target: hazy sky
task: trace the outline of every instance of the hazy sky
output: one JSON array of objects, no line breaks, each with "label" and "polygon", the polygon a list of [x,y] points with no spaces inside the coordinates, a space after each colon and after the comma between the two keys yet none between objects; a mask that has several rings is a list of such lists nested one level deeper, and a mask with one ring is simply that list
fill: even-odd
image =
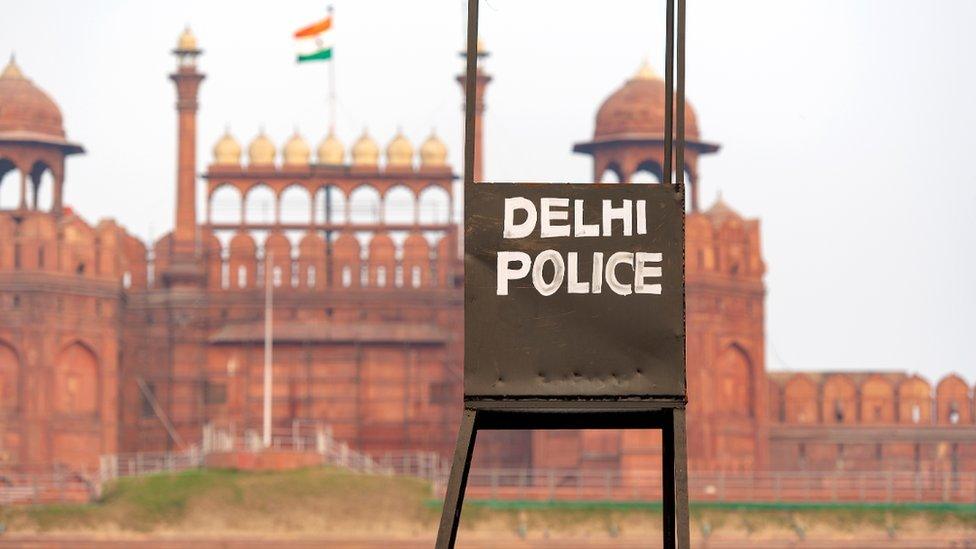
[{"label": "hazy sky", "polygon": [[[767,369],[904,369],[933,378],[954,370],[972,383],[976,377],[976,353],[970,339],[976,320],[976,240],[971,219],[976,208],[973,128],[976,124],[976,76],[974,69],[976,1],[865,0],[765,1],[690,0],[688,18],[688,95],[697,111],[704,138],[724,144],[720,153],[700,161],[702,198],[709,205],[718,191],[744,215],[761,218],[767,274]],[[205,53],[199,64],[209,76],[202,87],[199,126],[200,172],[209,160],[212,145],[228,124],[245,146],[262,124],[279,144],[298,126],[314,147],[327,126],[326,65],[295,66],[291,31],[322,16],[327,2],[306,0],[285,2],[247,1],[34,1],[6,3],[0,23],[0,54],[15,50],[22,70],[61,104],[69,137],[85,144],[88,154],[68,160],[66,201],[89,220],[113,216],[139,236],[155,238],[172,228],[175,151],[174,89],[166,77],[175,64],[169,53],[185,23],[191,24]],[[663,1],[490,0],[482,3],[482,34],[493,54],[485,66],[496,77],[487,94],[486,175],[490,180],[589,181],[590,159],[569,152],[573,143],[591,136],[596,107],[648,57],[659,70],[663,62]],[[366,126],[384,146],[399,125],[418,144],[434,126],[451,147],[451,160],[460,172],[461,94],[454,77],[462,67],[457,52],[463,41],[463,1],[335,0],[340,137],[350,144]]]}]

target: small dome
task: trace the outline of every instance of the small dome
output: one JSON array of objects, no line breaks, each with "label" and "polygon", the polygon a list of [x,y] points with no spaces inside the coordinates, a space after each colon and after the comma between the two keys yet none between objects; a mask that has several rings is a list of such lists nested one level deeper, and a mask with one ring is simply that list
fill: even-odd
[{"label": "small dome", "polygon": [[[665,96],[665,82],[645,60],[633,77],[606,99],[598,110],[594,135],[594,139],[621,136],[648,136],[653,137],[664,136]],[[688,139],[697,140],[699,136],[696,114],[687,99],[685,105],[685,132]]]},{"label": "small dome", "polygon": [[276,153],[275,145],[267,136],[262,128],[258,136],[254,138],[249,145],[248,151],[249,165],[254,166],[269,166],[274,164]]},{"label": "small dome", "polygon": [[352,151],[352,161],[353,165],[364,166],[374,166],[378,165],[379,153],[379,146],[368,134],[365,128],[363,133],[353,146]]},{"label": "small dome", "polygon": [[317,155],[319,164],[339,165],[343,164],[345,153],[344,146],[340,140],[335,136],[334,131],[330,130],[329,134],[322,140],[318,147]]},{"label": "small dome", "polygon": [[413,162],[414,149],[409,140],[403,134],[399,129],[396,135],[387,146],[386,153],[388,166],[407,167],[411,166]]},{"label": "small dome", "polygon": [[197,41],[189,26],[187,26],[179,36],[176,51],[192,52],[198,50],[198,46]]},{"label": "small dome", "polygon": [[296,131],[283,147],[283,161],[285,165],[294,166],[309,165],[311,156],[311,150],[309,146],[302,136]]},{"label": "small dome", "polygon": [[420,149],[421,163],[422,167],[438,167],[446,165],[447,153],[447,148],[443,141],[432,131],[430,136],[423,142]]},{"label": "small dome", "polygon": [[62,122],[62,115],[58,106],[47,94],[32,83],[24,74],[11,56],[10,60],[0,75],[0,133],[9,132],[30,133],[63,139],[65,135]]},{"label": "small dome", "polygon": [[213,147],[214,165],[240,166],[241,160],[241,147],[239,143],[230,133],[229,128]]}]

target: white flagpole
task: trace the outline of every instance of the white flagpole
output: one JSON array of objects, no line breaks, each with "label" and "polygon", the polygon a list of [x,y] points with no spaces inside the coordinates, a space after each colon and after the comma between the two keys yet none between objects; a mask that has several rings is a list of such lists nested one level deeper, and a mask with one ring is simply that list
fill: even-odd
[{"label": "white flagpole", "polygon": [[265,312],[264,337],[263,422],[263,445],[266,449],[271,446],[272,405],[273,372],[272,363],[273,315],[273,283],[272,276],[273,252],[268,251],[266,255],[265,262]]},{"label": "white flagpole", "polygon": [[[332,54],[329,60],[329,104],[330,112],[329,129],[331,133],[335,133],[336,119],[336,96],[335,73],[335,45],[333,42],[332,47]],[[332,18],[334,10],[332,5],[328,5],[328,11],[329,17]]]}]

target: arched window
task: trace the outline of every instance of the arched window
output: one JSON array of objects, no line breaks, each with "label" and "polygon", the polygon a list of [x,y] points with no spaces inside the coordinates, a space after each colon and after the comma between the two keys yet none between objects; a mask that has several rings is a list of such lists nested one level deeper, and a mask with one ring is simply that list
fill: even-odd
[{"label": "arched window", "polygon": [[599,183],[610,184],[617,184],[622,182],[621,171],[619,167],[615,163],[610,163],[600,176]]},{"label": "arched window", "polygon": [[751,390],[752,384],[750,362],[742,350],[735,346],[730,346],[719,355],[715,363],[713,380],[714,386],[714,396],[715,411],[722,414],[737,416],[751,416],[752,412],[751,401]]},{"label": "arched window", "polygon": [[10,160],[0,158],[0,209],[15,209],[19,207],[20,201],[20,194],[21,174]]},{"label": "arched window", "polygon": [[415,198],[413,192],[404,186],[399,185],[388,190],[384,196],[383,206],[384,210],[384,222],[388,224],[395,224],[400,225],[413,224],[415,220]]},{"label": "arched window", "polygon": [[210,220],[213,223],[226,224],[239,224],[241,221],[241,194],[238,189],[228,184],[224,184],[215,189],[210,197]]},{"label": "arched window", "polygon": [[30,177],[27,188],[28,195],[27,202],[28,208],[40,211],[51,211],[53,207],[54,181],[53,173],[45,163],[39,161],[34,164],[31,170]]},{"label": "arched window", "polygon": [[280,197],[280,222],[285,223],[306,224],[310,222],[311,210],[311,198],[308,191],[304,188],[298,185],[292,185],[283,191]]},{"label": "arched window", "polygon": [[645,161],[639,165],[630,179],[630,182],[636,184],[659,184],[664,180],[662,167],[657,163],[653,161]]},{"label": "arched window", "polygon": [[350,222],[356,224],[374,224],[379,223],[381,201],[380,196],[377,190],[371,186],[363,185],[355,189],[349,196]]},{"label": "arched window", "polygon": [[56,378],[55,407],[58,412],[69,414],[94,414],[98,409],[97,394],[98,364],[94,354],[86,347],[77,342],[64,349],[59,355],[56,364]]},{"label": "arched window", "polygon": [[340,189],[331,185],[318,189],[315,196],[315,222],[322,223],[342,224],[348,222],[346,218],[346,197]]},{"label": "arched window", "polygon": [[447,191],[440,187],[434,186],[430,186],[421,191],[418,198],[419,222],[422,224],[447,224],[450,220],[450,197]]},{"label": "arched window", "polygon": [[247,192],[245,203],[245,221],[248,223],[259,223],[268,224],[275,222],[275,210],[276,198],[272,190],[267,185],[258,185]]},{"label": "arched window", "polygon": [[246,288],[248,283],[247,278],[247,269],[244,265],[238,266],[237,279],[237,284],[239,288]]},{"label": "arched window", "polygon": [[350,266],[344,266],[342,270],[342,287],[346,288],[350,287],[352,283],[352,272]]}]

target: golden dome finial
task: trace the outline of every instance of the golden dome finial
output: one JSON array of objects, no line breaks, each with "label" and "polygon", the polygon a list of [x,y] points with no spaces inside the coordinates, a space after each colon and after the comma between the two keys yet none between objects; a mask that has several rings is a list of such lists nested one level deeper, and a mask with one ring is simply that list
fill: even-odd
[{"label": "golden dome finial", "polygon": [[309,146],[299,132],[297,125],[292,136],[283,147],[283,154],[284,164],[291,166],[307,165],[310,163],[311,151]]},{"label": "golden dome finial", "polygon": [[8,64],[0,74],[0,78],[23,79],[25,78],[22,72],[16,62],[15,55],[12,51]]},{"label": "golden dome finial", "polygon": [[335,136],[334,128],[330,128],[329,132],[319,145],[317,152],[318,163],[330,165],[342,165],[344,161],[345,152],[343,143]]},{"label": "golden dome finial", "polygon": [[398,126],[397,133],[388,145],[386,151],[388,166],[403,167],[407,167],[412,166],[414,151],[413,147],[409,140],[403,135],[402,128]]},{"label": "golden dome finial", "polygon": [[635,80],[653,80],[660,79],[660,77],[652,67],[647,57],[644,57],[638,69],[633,78]]},{"label": "golden dome finial", "polygon": [[379,145],[368,135],[368,130],[364,128],[363,133],[353,146],[352,151],[352,161],[353,165],[364,166],[374,166],[378,165],[379,153]]},{"label": "golden dome finial", "polygon": [[437,167],[446,166],[447,152],[447,147],[440,138],[436,135],[436,131],[432,128],[430,136],[425,140],[420,149],[421,164],[422,168]]},{"label": "golden dome finial", "polygon": [[213,149],[214,165],[231,166],[240,166],[241,152],[241,147],[238,141],[231,134],[229,125],[227,125],[223,136],[218,140]]},{"label": "golden dome finial", "polygon": [[197,41],[188,23],[178,38],[177,51],[191,52],[198,50]]},{"label": "golden dome finial", "polygon": [[262,125],[257,136],[250,143],[248,149],[249,165],[254,166],[269,166],[274,164],[275,157],[277,152],[274,144],[266,134],[263,125]]}]

